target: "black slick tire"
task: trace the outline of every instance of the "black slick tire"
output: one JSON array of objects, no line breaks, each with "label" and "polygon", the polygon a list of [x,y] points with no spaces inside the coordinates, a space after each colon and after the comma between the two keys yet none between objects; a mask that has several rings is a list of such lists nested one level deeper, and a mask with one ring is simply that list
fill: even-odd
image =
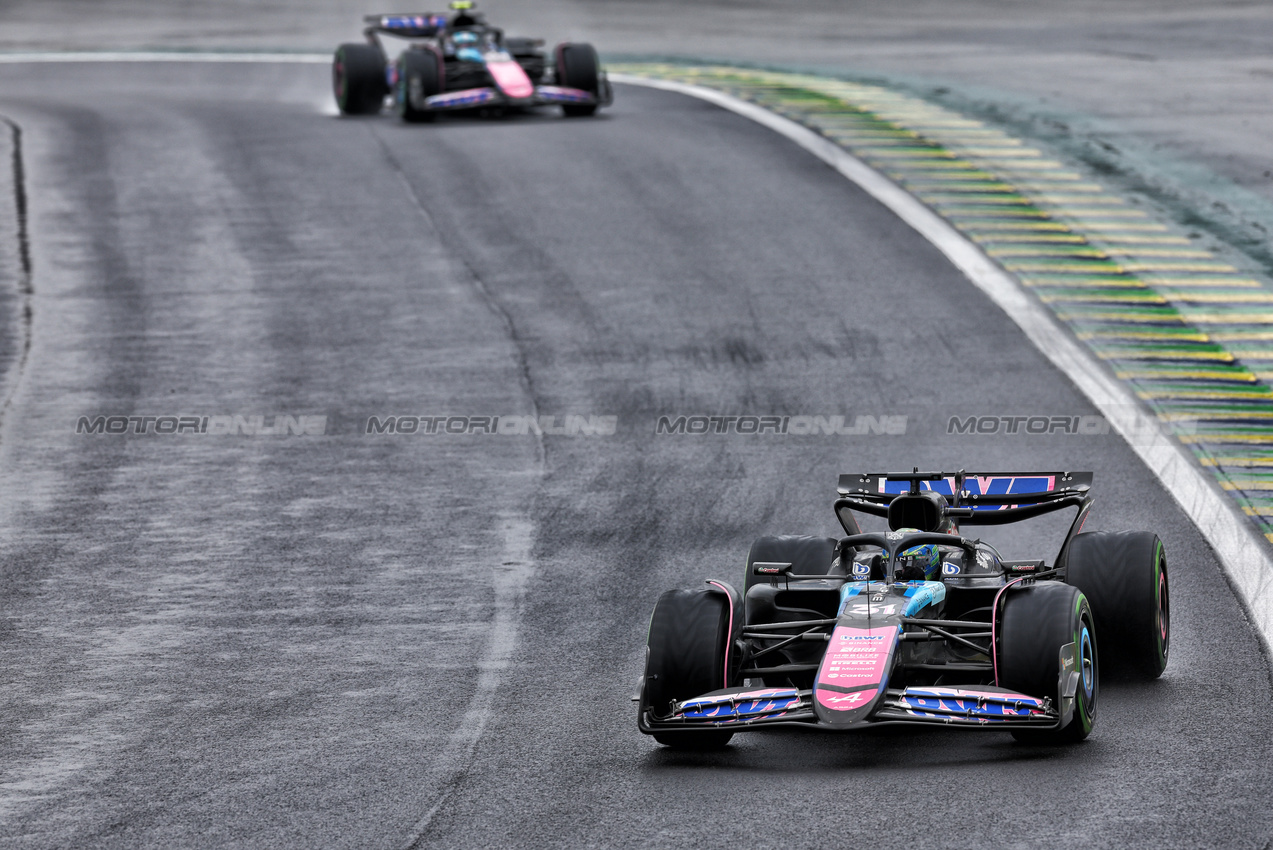
[{"label": "black slick tire", "polygon": [[[600,66],[597,54],[592,45],[584,43],[563,43],[556,48],[556,78],[558,85],[583,90],[597,97],[600,91],[599,70]],[[597,104],[562,104],[563,114],[567,117],[583,117],[593,115],[597,109]]]},{"label": "black slick tire", "polygon": [[444,88],[444,67],[440,56],[431,49],[412,49],[404,52],[399,58],[397,84],[394,96],[395,109],[404,121],[412,123],[433,122],[437,114],[425,108],[425,100],[430,96],[441,93]]},{"label": "black slick tire", "polygon": [[[647,658],[639,710],[643,716],[647,710],[657,715],[668,715],[673,700],[685,700],[733,685],[728,669],[733,605],[725,593],[714,590],[669,590],[659,598],[652,614],[647,642]],[[660,743],[675,749],[706,750],[723,748],[733,736],[732,731],[713,729],[655,733],[654,737]]]},{"label": "black slick tire", "polygon": [[1030,696],[1051,698],[1059,709],[1060,651],[1067,644],[1074,643],[1076,666],[1080,674],[1072,719],[1063,728],[1051,730],[1013,730],[1013,736],[1022,742],[1044,744],[1074,743],[1083,740],[1092,731],[1099,694],[1099,666],[1094,622],[1090,605],[1078,588],[1058,582],[1045,581],[1007,592],[998,624],[998,679],[1001,686]]},{"label": "black slick tire", "polygon": [[1170,645],[1170,600],[1166,558],[1161,540],[1151,532],[1097,532],[1076,535],[1071,541],[1066,557],[1066,581],[1085,593],[1091,605],[1096,626],[1101,632],[1105,670],[1124,677],[1151,680],[1160,677],[1167,664]]},{"label": "black slick tire", "polygon": [[333,90],[339,111],[344,115],[378,114],[388,93],[385,71],[385,59],[378,49],[368,44],[348,43],[338,47],[333,58]]}]

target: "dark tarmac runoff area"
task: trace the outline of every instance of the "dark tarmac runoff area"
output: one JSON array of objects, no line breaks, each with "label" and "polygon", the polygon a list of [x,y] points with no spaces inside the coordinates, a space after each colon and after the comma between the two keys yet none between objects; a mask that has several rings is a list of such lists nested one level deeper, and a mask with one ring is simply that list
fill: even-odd
[{"label": "dark tarmac runoff area", "polygon": [[[1267,659],[1205,538],[1117,434],[950,434],[949,419],[977,415],[1093,416],[1098,412],[1002,312],[929,243],[860,189],[775,132],[697,99],[625,84],[597,118],[566,120],[553,112],[408,126],[391,117],[336,118],[324,64],[1,63],[0,196],[0,845],[17,848],[322,847],[808,847],[865,843],[908,847],[1267,848],[1273,835],[1273,688]],[[1069,749],[1021,745],[1004,733],[893,728],[846,736],[784,730],[738,736],[720,753],[675,753],[636,732],[634,702],[650,611],[659,592],[716,578],[741,583],[746,548],[761,533],[839,534],[832,508],[838,473],[907,467],[1094,470],[1096,508],[1086,530],[1154,529],[1165,542],[1172,578],[1172,655],[1165,676],[1150,684],[1103,681],[1096,731]],[[312,3],[312,18],[288,30],[289,4],[101,4],[0,2],[3,51],[166,46],[325,49],[354,36],[367,3]],[[632,24],[644,4],[551,2],[508,12],[531,35],[613,37],[615,52],[652,53],[655,31]],[[659,417],[726,415],[892,417],[894,434],[657,434]],[[701,55],[719,58],[751,38],[745,23],[780,18],[786,4],[685,7],[688,23],[706,27]],[[919,30],[876,3],[861,6],[878,48],[853,61],[888,66]],[[369,418],[463,418],[465,433],[366,433]],[[1234,139],[1162,121],[1179,157],[1205,148],[1222,160]],[[946,45],[943,23],[914,72],[959,76]],[[773,62],[794,61],[802,34],[789,20],[771,42]],[[1042,544],[1028,525],[1003,554],[1026,558]],[[1061,32],[1092,31],[1075,4],[1060,5]],[[130,422],[127,433],[84,433],[97,416]],[[488,417],[571,427],[486,429]],[[843,13],[830,3],[804,10],[813,22]],[[1022,92],[1045,74],[1043,59],[1022,73]],[[970,16],[1023,4],[965,3]],[[680,31],[665,52],[688,54],[692,39]],[[1098,114],[1060,89],[1046,98]],[[1032,5],[1021,26],[1044,26]]]}]

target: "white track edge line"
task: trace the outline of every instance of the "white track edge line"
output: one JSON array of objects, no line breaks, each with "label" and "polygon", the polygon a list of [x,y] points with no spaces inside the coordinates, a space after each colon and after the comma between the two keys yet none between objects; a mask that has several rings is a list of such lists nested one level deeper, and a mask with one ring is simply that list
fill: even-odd
[{"label": "white track edge line", "polygon": [[59,52],[46,52],[16,53],[0,53],[0,64],[142,63],[170,62],[175,63],[234,63],[257,64],[324,64],[332,62],[332,54],[272,52],[231,52],[205,51],[199,52],[171,51]]},{"label": "white track edge line", "polygon": [[1246,614],[1269,653],[1273,653],[1273,561],[1264,540],[1232,500],[1223,494],[1195,465],[1179,442],[1165,432],[1156,418],[1146,413],[1128,388],[1109,376],[1091,354],[1082,348],[1044,307],[1032,299],[1020,284],[952,226],[908,192],[834,143],[797,123],[754,104],[707,87],[622,74],[610,74],[612,82],[643,86],[692,96],[741,115],[783,135],[823,161],[884,205],[943,253],[961,271],[1020,327],[1027,337],[1061,372],[1065,374],[1109,421],[1192,520],[1216,554]]}]

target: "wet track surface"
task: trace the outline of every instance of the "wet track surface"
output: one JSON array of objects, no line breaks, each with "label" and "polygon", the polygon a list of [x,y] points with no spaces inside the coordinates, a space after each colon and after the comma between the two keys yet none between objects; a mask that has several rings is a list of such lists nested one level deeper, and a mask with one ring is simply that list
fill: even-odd
[{"label": "wet track surface", "polygon": [[[23,846],[726,846],[810,846],[828,837],[923,846],[1265,846],[1273,829],[1269,669],[1207,547],[1153,478],[1115,437],[947,437],[950,415],[1093,413],[1081,397],[935,250],[819,162],[744,119],[677,96],[626,87],[601,119],[454,120],[427,127],[329,117],[324,67],[0,67],[0,111],[24,127],[36,296],[33,347],[0,441],[0,554],[6,591],[0,621],[0,835]],[[738,581],[749,540],[769,532],[836,533],[830,508],[837,472],[913,465],[1097,470],[1096,529],[1154,528],[1165,540],[1172,570],[1174,643],[1168,674],[1154,685],[1106,684],[1093,738],[1068,751],[1020,747],[1004,736],[902,730],[843,737],[785,732],[740,737],[721,755],[671,754],[636,732],[632,702],[648,614],[659,591],[713,577]],[[659,415],[906,415],[904,436],[655,435]],[[323,436],[75,435],[79,416],[115,415],[328,415]],[[613,436],[365,435],[369,415],[614,415]]]}]

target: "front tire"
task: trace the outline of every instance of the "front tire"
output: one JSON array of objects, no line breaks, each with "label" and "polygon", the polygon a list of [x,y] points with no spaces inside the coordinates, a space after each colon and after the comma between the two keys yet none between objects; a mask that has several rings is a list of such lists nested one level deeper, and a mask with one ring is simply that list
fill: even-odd
[{"label": "front tire", "polygon": [[1167,664],[1170,645],[1170,602],[1166,559],[1163,546],[1157,535],[1150,532],[1096,533],[1077,534],[1071,541],[1066,558],[1066,582],[1079,588],[1089,599],[1096,624],[1102,634],[1107,669],[1150,681],[1161,676]]},{"label": "front tire", "polygon": [[1099,667],[1094,620],[1088,600],[1078,588],[1057,582],[1042,582],[1023,588],[1009,591],[998,625],[998,679],[1001,686],[1034,697],[1050,697],[1060,709],[1061,648],[1074,643],[1075,663],[1079,677],[1072,718],[1063,728],[1046,730],[1025,729],[1012,731],[1017,740],[1032,743],[1072,743],[1085,739],[1092,730],[1099,691]]},{"label": "front tire", "polygon": [[[732,638],[733,605],[728,595],[722,591],[704,589],[695,591],[675,590],[664,593],[657,602],[649,626],[646,667],[642,687],[639,712],[643,717],[647,710],[662,717],[669,714],[672,702],[700,696],[736,684],[736,676],[731,676],[729,650]],[[731,730],[697,730],[682,732],[659,732],[653,736],[659,743],[675,749],[700,750],[718,749],[727,745],[733,734]]]},{"label": "front tire", "polygon": [[399,60],[397,85],[394,101],[397,112],[404,121],[412,123],[433,122],[437,114],[427,109],[425,101],[430,96],[441,93],[444,88],[444,67],[440,55],[431,49],[413,49],[403,53]]},{"label": "front tire", "polygon": [[336,50],[333,60],[333,89],[338,108],[343,115],[375,114],[381,110],[385,96],[388,92],[385,73],[386,67],[384,58],[380,51],[368,44],[351,43],[342,45]]},{"label": "front tire", "polygon": [[[558,85],[582,90],[591,94],[597,99],[600,95],[600,63],[596,52],[592,45],[584,43],[573,44],[565,43],[558,46],[556,50],[556,79]],[[567,117],[581,117],[594,115],[598,107],[595,103],[586,105],[570,104],[562,104],[563,114]]]}]

